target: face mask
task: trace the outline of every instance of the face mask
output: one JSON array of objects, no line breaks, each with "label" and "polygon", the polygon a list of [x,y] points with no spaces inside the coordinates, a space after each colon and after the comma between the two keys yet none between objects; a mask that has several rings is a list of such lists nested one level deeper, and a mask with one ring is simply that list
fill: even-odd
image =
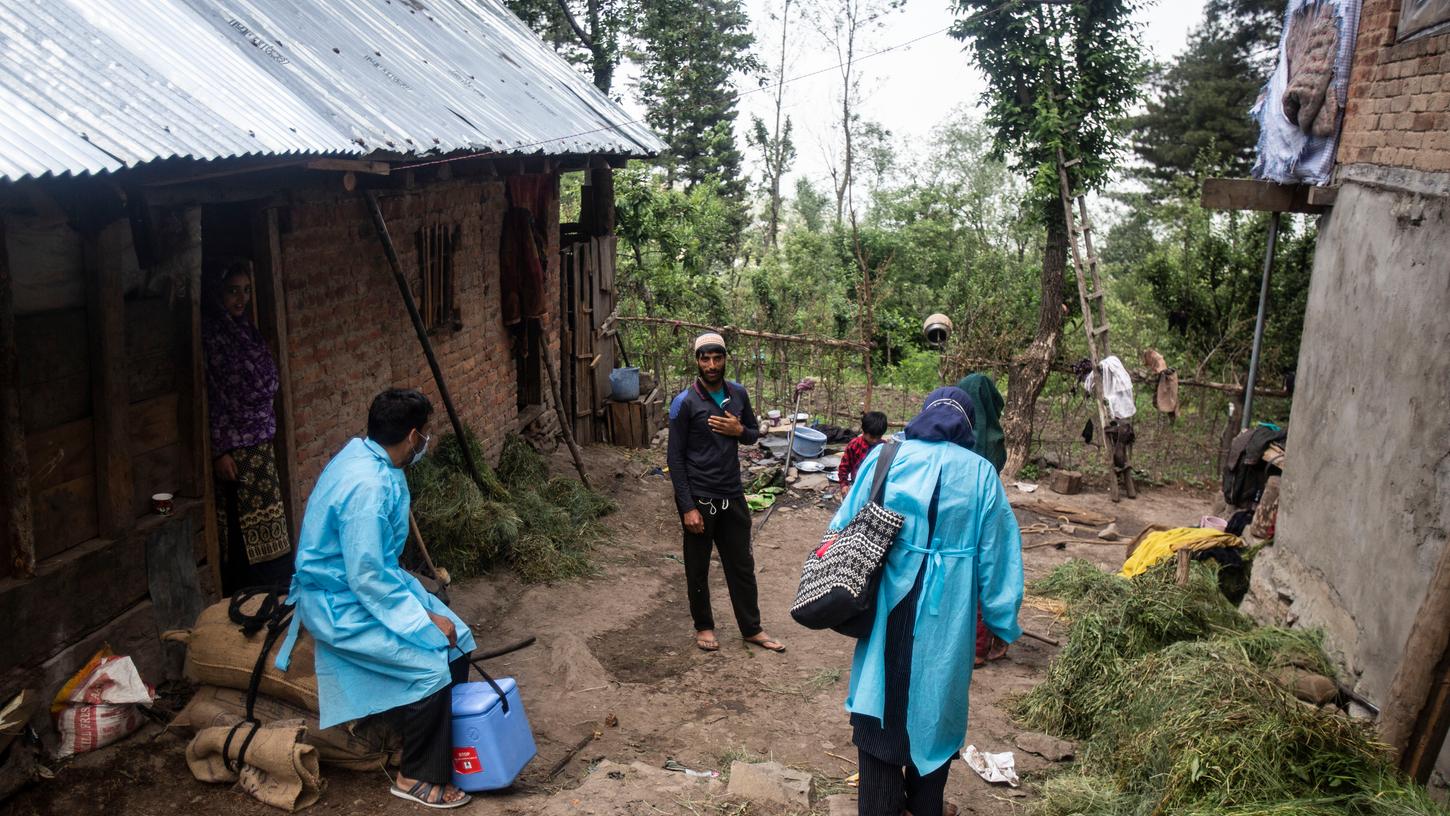
[{"label": "face mask", "polygon": [[423,444],[415,450],[408,464],[410,466],[417,464],[423,457],[426,453],[431,439],[429,435],[423,435]]}]

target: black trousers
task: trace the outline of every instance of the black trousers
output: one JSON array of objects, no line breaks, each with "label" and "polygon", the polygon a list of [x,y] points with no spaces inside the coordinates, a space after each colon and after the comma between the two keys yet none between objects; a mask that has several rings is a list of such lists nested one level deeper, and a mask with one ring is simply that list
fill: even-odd
[{"label": "black trousers", "polygon": [[405,777],[438,785],[450,783],[452,778],[451,694],[453,685],[467,681],[469,663],[466,655],[450,662],[451,681],[449,685],[420,700],[392,709],[390,713],[402,739],[401,774]]},{"label": "black trousers", "polygon": [[754,563],[750,540],[751,528],[750,512],[742,495],[726,499],[698,499],[696,505],[704,520],[704,531],[700,534],[684,533],[683,549],[689,606],[696,630],[711,630],[715,628],[709,593],[709,570],[712,547],[718,550],[735,618],[742,637],[749,638],[761,633]]},{"label": "black trousers", "polygon": [[907,763],[905,767],[881,760],[864,750],[858,750],[860,777],[859,781],[858,812],[859,816],[900,816],[905,812],[915,816],[941,816],[944,808],[944,791],[951,763],[947,762],[938,769],[924,776],[920,775],[915,767]]}]

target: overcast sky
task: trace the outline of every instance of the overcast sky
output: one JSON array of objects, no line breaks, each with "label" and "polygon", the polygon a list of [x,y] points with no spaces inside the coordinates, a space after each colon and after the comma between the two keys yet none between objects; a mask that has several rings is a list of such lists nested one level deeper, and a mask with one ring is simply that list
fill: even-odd
[{"label": "overcast sky", "polygon": [[[858,62],[863,79],[861,112],[864,118],[881,123],[899,139],[919,140],[959,106],[975,107],[985,82],[972,67],[960,43],[941,31],[954,20],[949,6],[939,0],[907,0],[905,7],[889,16],[884,26],[870,33],[860,53],[869,53],[929,35],[914,44]],[[785,108],[793,120],[798,157],[793,170],[815,178],[827,178],[827,152],[836,141],[840,80],[837,70],[830,70],[785,86]],[[1156,59],[1168,59],[1183,49],[1190,28],[1201,19],[1204,0],[1161,0],[1139,14],[1146,24],[1144,40]],[[793,0],[786,77],[796,77],[838,64],[832,48],[813,25],[798,16],[799,0]],[[745,0],[761,57],[773,69],[779,54],[779,12],[783,0]],[[740,101],[739,135],[742,141],[752,113],[773,122],[773,90],[747,94]]]}]

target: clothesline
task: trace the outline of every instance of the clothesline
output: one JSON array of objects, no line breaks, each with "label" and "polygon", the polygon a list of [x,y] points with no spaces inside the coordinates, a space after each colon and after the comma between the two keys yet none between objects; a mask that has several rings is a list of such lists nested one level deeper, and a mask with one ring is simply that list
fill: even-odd
[{"label": "clothesline", "polygon": [[717,331],[725,336],[734,335],[784,342],[788,342],[866,351],[873,347],[871,344],[805,335],[793,335],[747,329],[731,326],[718,327],[702,323],[665,318],[638,316],[612,316],[612,320],[618,322],[630,322],[713,331]]},{"label": "clothesline", "polygon": [[[1207,381],[1180,379],[1177,385],[1218,391],[1240,396],[1244,391],[1244,386],[1236,384]],[[1011,367],[1011,361],[956,357],[949,359],[968,368],[981,368],[1005,370]],[[1290,398],[1290,392],[1284,389],[1271,389],[1255,387],[1254,391],[1255,397],[1282,398]],[[1129,369],[1129,373],[1134,383],[1155,383],[1157,379],[1156,375],[1145,374]],[[1053,365],[1053,370],[1065,374],[1072,374],[1071,365],[1060,362]]]}]

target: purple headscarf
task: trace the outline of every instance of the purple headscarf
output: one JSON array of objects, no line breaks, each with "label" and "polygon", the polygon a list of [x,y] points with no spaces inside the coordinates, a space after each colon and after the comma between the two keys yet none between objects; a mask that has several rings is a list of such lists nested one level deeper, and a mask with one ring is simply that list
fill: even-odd
[{"label": "purple headscarf", "polygon": [[956,387],[943,387],[935,390],[926,397],[922,411],[907,424],[904,434],[908,440],[930,441],[947,441],[971,450],[974,443],[972,423],[974,408],[972,401],[966,392]]}]

